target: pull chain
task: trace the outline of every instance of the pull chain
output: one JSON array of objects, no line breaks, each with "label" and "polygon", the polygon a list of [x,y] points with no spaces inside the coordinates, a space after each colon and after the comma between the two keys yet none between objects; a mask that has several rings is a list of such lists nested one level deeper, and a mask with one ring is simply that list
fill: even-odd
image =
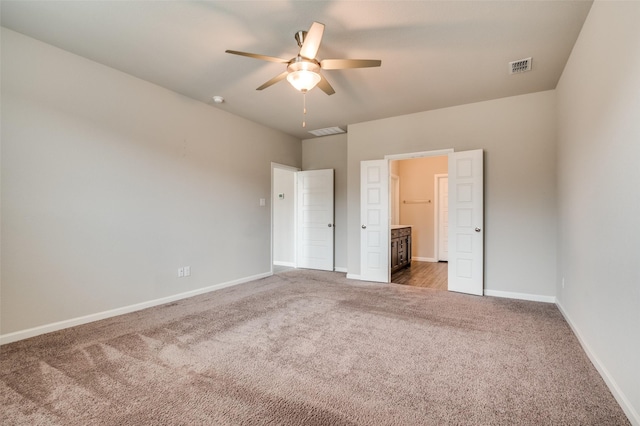
[{"label": "pull chain", "polygon": [[305,128],[306,128],[306,116],[307,112],[306,107],[306,91],[303,91],[303,116],[302,127]]}]

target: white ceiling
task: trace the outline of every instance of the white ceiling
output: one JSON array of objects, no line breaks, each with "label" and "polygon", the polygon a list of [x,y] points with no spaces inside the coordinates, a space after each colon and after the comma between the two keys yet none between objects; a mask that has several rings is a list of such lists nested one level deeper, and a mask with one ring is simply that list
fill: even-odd
[{"label": "white ceiling", "polygon": [[[306,131],[333,126],[345,127],[353,123],[551,89],[555,87],[591,5],[590,1],[268,1],[17,1],[1,0],[1,25],[222,109],[303,139],[314,137]],[[298,48],[293,36],[296,31],[308,29],[313,21],[323,22],[326,26],[318,58],[381,59],[381,68],[323,71],[337,93],[329,97],[317,88],[307,94],[307,129],[302,128],[302,97],[285,80],[263,91],[254,90],[260,85],[285,70],[286,65],[226,54],[226,48],[285,58],[295,57]],[[508,75],[508,62],[532,56],[533,70],[524,74]],[[215,95],[224,96],[226,102],[217,106],[211,99]]]}]

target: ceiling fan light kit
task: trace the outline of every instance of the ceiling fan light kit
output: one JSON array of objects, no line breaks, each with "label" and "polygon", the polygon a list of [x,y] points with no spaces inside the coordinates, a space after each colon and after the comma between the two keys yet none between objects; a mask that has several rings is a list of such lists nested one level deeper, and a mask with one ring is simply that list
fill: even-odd
[{"label": "ceiling fan light kit", "polygon": [[320,65],[315,61],[305,59],[298,55],[295,60],[288,65],[287,69],[288,73],[286,79],[296,89],[302,92],[306,92],[312,89],[320,82],[322,78],[319,73],[320,69]]}]

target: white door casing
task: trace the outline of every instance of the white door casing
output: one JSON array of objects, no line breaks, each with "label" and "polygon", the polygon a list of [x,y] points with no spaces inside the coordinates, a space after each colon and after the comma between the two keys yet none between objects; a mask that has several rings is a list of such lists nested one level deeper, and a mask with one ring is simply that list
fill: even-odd
[{"label": "white door casing", "polygon": [[448,290],[477,295],[483,295],[483,249],[484,245],[483,212],[483,150],[478,150],[450,153],[448,158],[449,199],[449,245]]},{"label": "white door casing", "polygon": [[334,271],[334,169],[318,170],[297,172],[297,251],[296,262],[298,268],[303,268]]},{"label": "white door casing", "polygon": [[360,279],[365,281],[390,282],[390,247],[389,239],[390,235],[389,216],[389,160],[383,160],[361,161],[361,237],[360,241],[361,247],[361,270]]}]

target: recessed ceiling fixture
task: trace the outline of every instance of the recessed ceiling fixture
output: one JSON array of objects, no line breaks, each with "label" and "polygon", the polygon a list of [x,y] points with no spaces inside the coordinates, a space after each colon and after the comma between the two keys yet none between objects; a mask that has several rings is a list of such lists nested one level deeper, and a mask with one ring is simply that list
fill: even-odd
[{"label": "recessed ceiling fixture", "polygon": [[522,60],[513,61],[509,63],[509,74],[514,74],[529,71],[532,69],[532,57],[521,59]]},{"label": "recessed ceiling fixture", "polygon": [[330,127],[326,128],[308,131],[315,136],[324,136],[338,134],[345,133],[347,132],[343,129],[339,127]]},{"label": "recessed ceiling fixture", "polygon": [[[330,70],[355,68],[378,67],[382,64],[380,60],[355,59],[328,59],[320,60],[316,58],[322,39],[325,25],[314,21],[308,31],[297,31],[294,36],[299,47],[297,56],[289,60],[270,56],[231,50],[226,50],[227,53],[259,59],[272,62],[287,64],[286,70],[257,88],[257,90],[262,90],[286,78],[290,84],[304,95],[317,86],[328,95],[333,95],[335,91],[326,79],[320,74],[320,70]],[[304,98],[302,127],[307,126],[304,117],[306,113],[306,99]]]},{"label": "recessed ceiling fixture", "polygon": [[224,98],[221,96],[213,96],[212,98],[215,104],[220,104],[224,102]]}]

